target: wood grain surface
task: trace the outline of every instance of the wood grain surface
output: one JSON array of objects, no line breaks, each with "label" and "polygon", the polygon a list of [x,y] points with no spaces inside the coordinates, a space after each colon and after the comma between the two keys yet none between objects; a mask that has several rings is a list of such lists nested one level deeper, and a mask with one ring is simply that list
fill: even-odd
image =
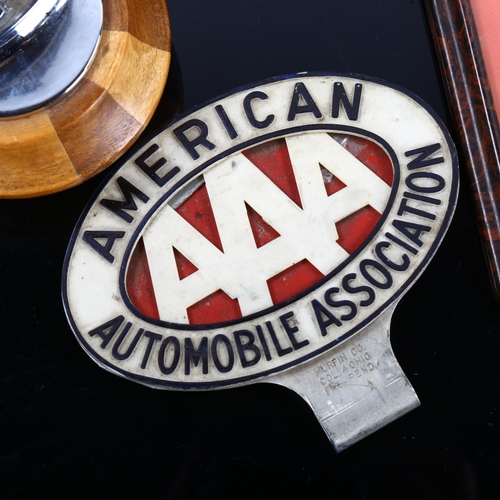
[{"label": "wood grain surface", "polygon": [[18,198],[40,196],[63,190],[79,184],[107,167],[129,148],[148,123],[162,95],[170,63],[170,30],[165,0],[103,0],[104,18],[103,29],[96,56],[82,80],[69,92],[43,108],[19,116],[0,119],[0,198]]},{"label": "wood grain surface", "polygon": [[500,163],[499,152],[500,140],[498,119],[495,110],[471,6],[469,0],[425,0],[432,34],[436,47],[449,102],[460,142],[459,149],[469,175],[470,185],[476,212],[476,218],[489,270],[490,279],[495,297],[500,302]]}]

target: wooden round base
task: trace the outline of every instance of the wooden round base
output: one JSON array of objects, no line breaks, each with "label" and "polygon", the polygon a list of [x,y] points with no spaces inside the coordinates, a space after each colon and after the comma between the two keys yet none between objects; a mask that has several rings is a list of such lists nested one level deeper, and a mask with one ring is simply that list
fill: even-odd
[{"label": "wooden round base", "polygon": [[95,58],[83,79],[69,92],[41,109],[14,117],[0,119],[0,198],[22,198],[38,196],[60,191],[78,184],[106,168],[130,147],[149,121],[163,92],[170,62],[170,30],[165,0],[103,0],[104,15],[103,32]]}]

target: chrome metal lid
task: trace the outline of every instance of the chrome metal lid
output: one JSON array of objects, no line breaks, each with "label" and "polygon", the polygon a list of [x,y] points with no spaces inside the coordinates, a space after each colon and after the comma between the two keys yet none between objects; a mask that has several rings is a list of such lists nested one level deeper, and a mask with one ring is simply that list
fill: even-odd
[{"label": "chrome metal lid", "polygon": [[0,0],[0,116],[9,116],[21,114],[43,106],[68,90],[83,76],[95,53],[101,34],[103,18],[101,0]]}]

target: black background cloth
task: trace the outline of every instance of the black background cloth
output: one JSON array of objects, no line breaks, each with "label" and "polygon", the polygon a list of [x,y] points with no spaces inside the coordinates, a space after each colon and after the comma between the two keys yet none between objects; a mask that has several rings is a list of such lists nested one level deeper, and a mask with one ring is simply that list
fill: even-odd
[{"label": "black background cloth", "polygon": [[[72,230],[90,197],[107,173],[69,191],[37,199],[0,201],[0,317],[2,322],[0,348],[0,498],[47,498],[254,499],[289,498],[360,500],[383,499],[500,499],[500,364],[500,306],[493,300],[472,210],[467,178],[462,171],[460,198],[455,216],[445,240],[427,270],[400,302],[392,321],[392,344],[398,359],[421,400],[422,406],[337,455],[307,404],[289,390],[268,383],[214,392],[189,393],[153,390],[115,376],[98,367],[80,348],[65,318],[60,295],[62,264]],[[308,71],[349,72],[371,75],[401,85],[426,101],[451,129],[451,123],[423,6],[419,0],[169,0],[174,55],[165,96],[144,136],[172,117],[172,101],[185,110],[237,87],[277,75]]]}]

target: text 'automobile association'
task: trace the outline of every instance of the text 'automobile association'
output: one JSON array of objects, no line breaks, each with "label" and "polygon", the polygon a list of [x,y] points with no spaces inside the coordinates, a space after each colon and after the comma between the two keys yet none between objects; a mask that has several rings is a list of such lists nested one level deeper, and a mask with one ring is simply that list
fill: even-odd
[{"label": "text 'automobile association'", "polygon": [[80,343],[95,361],[113,372],[147,385],[177,388],[206,388],[231,385],[256,379],[305,362],[360,331],[403,294],[423,270],[439,244],[450,220],[457,193],[457,164],[449,138],[435,115],[418,99],[401,90],[375,80],[358,76],[298,74],[239,89],[175,120],[124,162],[97,194],[75,230],[65,263],[63,291],[67,316]]}]

